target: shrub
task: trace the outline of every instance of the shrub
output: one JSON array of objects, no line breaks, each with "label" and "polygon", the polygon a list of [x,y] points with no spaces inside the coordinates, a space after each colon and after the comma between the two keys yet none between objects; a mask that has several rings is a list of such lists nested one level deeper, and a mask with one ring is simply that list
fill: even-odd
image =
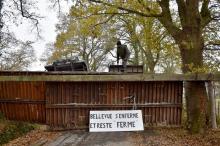
[{"label": "shrub", "polygon": [[11,140],[12,140],[29,132],[34,129],[35,129],[35,126],[32,124],[24,122],[9,122],[5,128],[3,130],[1,134],[0,132],[0,145],[7,143]]},{"label": "shrub", "polygon": [[1,111],[0,114],[0,121],[6,120],[5,119],[5,117],[3,113]]}]

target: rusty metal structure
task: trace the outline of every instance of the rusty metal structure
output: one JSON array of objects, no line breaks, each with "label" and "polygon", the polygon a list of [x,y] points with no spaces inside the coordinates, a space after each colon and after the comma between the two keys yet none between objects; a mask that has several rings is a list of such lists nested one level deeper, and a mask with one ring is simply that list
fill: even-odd
[{"label": "rusty metal structure", "polygon": [[72,57],[74,58],[64,59],[54,61],[51,65],[44,66],[46,67],[44,68],[48,71],[88,71],[88,66],[85,61],[81,60],[80,61],[78,57]]},{"label": "rusty metal structure", "polygon": [[88,128],[89,118],[89,110],[128,110],[134,108],[134,100],[128,99],[127,97],[135,97],[135,108],[142,110],[143,115],[143,119],[145,126],[181,126],[183,81],[204,81],[208,80],[219,79],[219,76],[201,75],[196,74],[188,76],[180,75],[152,74],[105,73],[96,73],[84,72],[80,73],[66,72],[0,72],[0,110],[8,119],[34,122],[45,123],[51,127],[51,129],[81,129]]},{"label": "rusty metal structure", "polygon": [[[126,72],[129,73],[143,73],[144,71],[143,65],[126,65]],[[124,65],[110,65],[109,68],[109,72],[125,72],[125,70],[123,66]]]}]

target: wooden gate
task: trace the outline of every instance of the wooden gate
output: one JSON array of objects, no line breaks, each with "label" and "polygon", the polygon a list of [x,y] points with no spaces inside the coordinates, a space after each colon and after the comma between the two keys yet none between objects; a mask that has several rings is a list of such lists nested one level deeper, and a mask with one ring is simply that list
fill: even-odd
[{"label": "wooden gate", "polygon": [[135,97],[137,109],[142,110],[143,116],[144,125],[147,126],[155,125],[174,126],[180,126],[181,122],[182,102],[182,97],[183,81],[124,81],[109,81],[111,82],[103,81],[98,82],[92,81],[87,81],[83,82],[46,82],[46,123],[53,129],[77,129],[88,128],[89,122],[89,110],[128,110],[133,108],[134,104],[134,100],[130,100],[126,97]]},{"label": "wooden gate", "polygon": [[7,81],[2,81],[4,82],[0,82],[0,112],[2,112],[7,119],[14,120],[32,122],[41,123],[45,123],[45,82],[27,82]]}]

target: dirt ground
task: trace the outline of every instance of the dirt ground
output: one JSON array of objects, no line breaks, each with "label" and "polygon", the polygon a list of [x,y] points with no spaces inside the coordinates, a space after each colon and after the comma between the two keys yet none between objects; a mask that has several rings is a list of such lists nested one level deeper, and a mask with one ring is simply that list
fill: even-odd
[{"label": "dirt ground", "polygon": [[13,140],[3,146],[46,146],[48,142],[49,143],[55,140],[61,133],[59,132],[50,132],[39,129],[38,130],[34,130],[23,136]]},{"label": "dirt ground", "polygon": [[5,145],[6,146],[220,146],[220,129],[213,131],[208,131],[204,134],[193,135],[189,135],[185,130],[178,128],[174,129],[145,129],[145,131],[137,132],[108,132],[90,133],[86,131],[76,131],[50,132],[43,129],[38,129],[33,131],[22,137],[16,139]]}]

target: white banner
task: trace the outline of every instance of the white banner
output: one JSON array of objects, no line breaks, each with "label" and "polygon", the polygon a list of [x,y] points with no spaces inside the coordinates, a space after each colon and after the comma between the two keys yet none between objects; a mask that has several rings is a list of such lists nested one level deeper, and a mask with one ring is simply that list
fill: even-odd
[{"label": "white banner", "polygon": [[142,115],[142,111],[140,110],[115,110],[111,111],[90,111],[90,125],[89,131],[92,132],[101,132],[120,131],[139,131],[144,130]]}]

